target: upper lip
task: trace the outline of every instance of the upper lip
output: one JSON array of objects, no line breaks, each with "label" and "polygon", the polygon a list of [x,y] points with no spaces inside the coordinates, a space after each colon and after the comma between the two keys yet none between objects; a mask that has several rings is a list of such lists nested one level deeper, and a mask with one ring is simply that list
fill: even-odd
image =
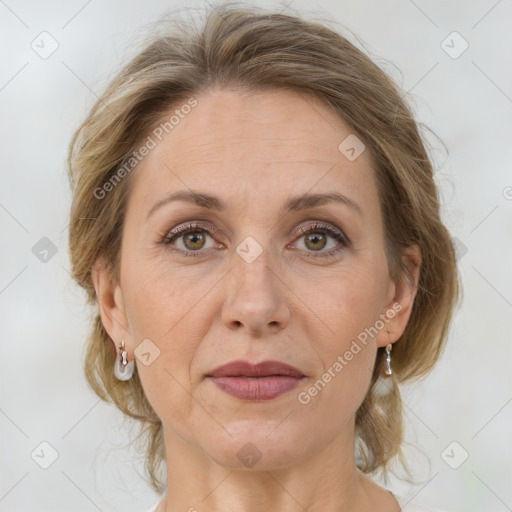
[{"label": "upper lip", "polygon": [[253,364],[249,362],[241,360],[237,360],[221,366],[211,372],[206,376],[215,377],[241,377],[239,376],[254,377],[279,376],[304,377],[304,375],[301,371],[294,367],[285,363],[270,360],[261,362],[257,364]]}]

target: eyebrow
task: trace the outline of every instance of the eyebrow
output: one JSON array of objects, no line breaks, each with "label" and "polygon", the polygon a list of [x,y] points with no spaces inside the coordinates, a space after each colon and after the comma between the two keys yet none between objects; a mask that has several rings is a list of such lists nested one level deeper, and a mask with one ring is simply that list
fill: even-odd
[{"label": "eyebrow", "polygon": [[[330,202],[335,202],[343,204],[356,211],[360,216],[364,216],[361,208],[355,201],[340,193],[336,192],[330,193],[326,193],[306,194],[289,198],[280,213],[283,214],[294,211],[298,211],[319,206],[324,205]],[[191,203],[204,208],[219,211],[225,211],[228,207],[226,203],[221,199],[204,192],[192,190],[187,191],[183,190],[174,193],[169,196],[158,201],[152,206],[147,215],[147,219],[158,209],[168,203],[176,201],[182,201]]]}]

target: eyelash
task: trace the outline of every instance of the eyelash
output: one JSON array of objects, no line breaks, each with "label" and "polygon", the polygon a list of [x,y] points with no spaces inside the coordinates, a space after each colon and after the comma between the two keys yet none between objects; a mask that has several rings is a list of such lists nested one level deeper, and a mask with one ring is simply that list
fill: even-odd
[{"label": "eyelash", "polygon": [[[343,233],[333,228],[326,224],[320,223],[317,221],[314,225],[302,227],[296,233],[299,238],[307,234],[320,232],[328,235],[340,243],[337,247],[328,251],[309,254],[305,257],[314,259],[321,258],[332,258],[349,245],[349,241]],[[163,238],[162,243],[167,246],[171,244],[173,241],[190,232],[206,232],[211,236],[218,232],[218,229],[196,223],[190,223],[178,227],[171,231]],[[180,252],[187,257],[200,257],[202,250],[192,251],[184,251],[180,249],[172,249]]]}]

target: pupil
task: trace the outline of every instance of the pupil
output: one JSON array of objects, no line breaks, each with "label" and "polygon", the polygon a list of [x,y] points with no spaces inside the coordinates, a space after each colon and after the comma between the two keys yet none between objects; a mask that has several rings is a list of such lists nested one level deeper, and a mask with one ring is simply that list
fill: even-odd
[{"label": "pupil", "polygon": [[196,244],[201,241],[202,235],[203,234],[193,233],[189,233],[187,236],[187,240],[192,243],[192,245]]},{"label": "pupil", "polygon": [[[314,246],[319,247],[317,242],[321,241],[321,240],[323,237],[323,235],[313,234],[314,235],[309,235],[308,239],[311,243],[312,240]],[[322,249],[322,246],[321,247]]]}]

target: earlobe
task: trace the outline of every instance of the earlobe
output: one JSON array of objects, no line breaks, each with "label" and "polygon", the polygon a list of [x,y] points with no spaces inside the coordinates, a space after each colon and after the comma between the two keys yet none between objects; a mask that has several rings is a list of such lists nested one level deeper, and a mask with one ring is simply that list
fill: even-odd
[{"label": "earlobe", "polygon": [[385,330],[380,332],[377,338],[377,347],[386,346],[390,343],[396,342],[402,335],[405,330],[409,320],[417,293],[420,273],[421,269],[421,253],[417,244],[403,249],[402,260],[406,268],[398,283],[395,283],[393,296],[384,313],[388,321],[387,321]]},{"label": "earlobe", "polygon": [[100,257],[96,262],[92,269],[92,280],[95,288],[97,300],[99,305],[101,318],[104,327],[115,345],[117,340],[120,343],[126,336],[127,326],[123,295],[120,285],[113,280],[111,270]]}]

